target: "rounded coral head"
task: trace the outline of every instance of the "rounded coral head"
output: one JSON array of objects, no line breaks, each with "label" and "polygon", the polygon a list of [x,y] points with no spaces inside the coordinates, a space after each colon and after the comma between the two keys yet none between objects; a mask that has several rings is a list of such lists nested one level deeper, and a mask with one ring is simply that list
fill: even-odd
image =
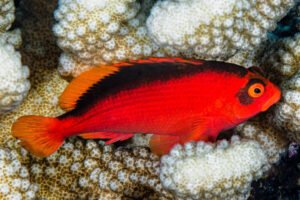
[{"label": "rounded coral head", "polygon": [[260,112],[264,112],[277,102],[279,101],[281,96],[281,92],[279,88],[274,84],[264,77],[262,72],[260,68],[256,67],[250,67],[245,77],[245,81],[243,86],[236,95],[238,102],[238,107],[234,108],[234,112],[239,118],[244,119],[251,117],[255,115]]}]

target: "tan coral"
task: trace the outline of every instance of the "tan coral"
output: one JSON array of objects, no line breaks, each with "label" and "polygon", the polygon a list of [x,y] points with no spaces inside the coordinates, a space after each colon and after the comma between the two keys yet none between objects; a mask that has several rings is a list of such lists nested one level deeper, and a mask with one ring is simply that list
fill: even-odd
[{"label": "tan coral", "polygon": [[178,55],[178,51],[174,51],[171,48],[162,50],[149,39],[147,35],[147,31],[145,25],[145,21],[149,11],[154,2],[153,0],[148,0],[141,3],[132,0],[114,1],[109,1],[101,0],[98,4],[92,11],[84,4],[89,4],[93,5],[94,2],[69,0],[70,1],[61,1],[55,15],[58,22],[54,27],[53,30],[58,39],[58,44],[64,51],[60,59],[60,66],[59,70],[62,75],[67,76],[76,76],[93,65],[99,65],[115,63],[130,59],[137,59],[152,56],[174,55]]},{"label": "tan coral", "polygon": [[150,153],[146,148],[137,147],[131,150],[124,148],[115,149],[111,146],[103,146],[103,142],[89,141],[71,140],[66,142],[58,152],[45,159],[32,160],[31,165],[31,172],[32,180],[36,181],[41,186],[37,197],[42,198],[50,197],[53,199],[91,199],[116,199],[131,198],[140,199],[147,196],[152,193],[156,193],[156,195],[164,197],[171,197],[168,193],[163,190],[158,177],[159,171],[159,158]]},{"label": "tan coral", "polygon": [[279,84],[282,91],[282,96],[281,100],[275,107],[272,114],[269,118],[272,124],[278,128],[293,141],[300,142],[300,72],[299,68],[300,56],[300,35],[293,36],[295,37],[280,40],[273,44],[268,47],[269,51],[265,52],[265,56],[262,61],[262,65],[267,72],[270,76],[271,80]]},{"label": "tan coral", "polygon": [[0,0],[0,34],[8,30],[13,22],[15,18],[15,13],[14,15],[15,10],[14,1],[12,0]]},{"label": "tan coral", "polygon": [[4,43],[9,44],[13,46],[17,49],[21,47],[22,44],[21,31],[20,29],[13,29],[15,30],[5,32],[0,35],[0,43]]},{"label": "tan coral", "polygon": [[[60,53],[59,48],[48,44],[51,40],[55,45],[55,40],[49,38],[45,38],[43,32],[39,33],[38,30],[44,28],[50,21],[44,18],[40,18],[32,17],[35,15],[28,15],[28,17],[22,21],[22,33],[25,39],[21,48],[22,58],[23,62],[30,68],[31,73],[30,80],[32,87],[27,97],[17,110],[7,114],[0,116],[0,145],[5,145],[7,141],[13,139],[10,133],[12,124],[18,117],[29,114],[51,116],[56,116],[64,112],[58,107],[58,98],[68,83],[63,79],[59,75],[56,68],[58,64],[57,59]],[[40,54],[39,51],[34,51],[29,47],[38,43],[40,47],[46,54]],[[51,23],[50,25],[49,31],[51,34]],[[52,15],[50,11],[48,15]]]},{"label": "tan coral", "polygon": [[36,184],[31,180],[31,176],[28,167],[27,163],[22,163],[24,157],[28,156],[25,150],[6,147],[0,147],[0,188],[0,199],[5,200],[23,200],[21,199],[31,200],[36,199],[36,195],[39,188],[37,184]]},{"label": "tan coral", "polygon": [[182,0],[178,1],[172,0],[167,0],[163,1],[159,0],[151,10],[151,14],[147,20],[147,26],[151,38],[161,47],[169,46],[181,51],[192,51],[196,57],[210,59],[219,59],[226,60],[240,50],[247,51],[255,50],[259,46],[261,42],[267,39],[267,32],[275,29],[277,21],[285,15],[294,4],[294,0],[267,0],[263,1],[223,0],[216,0],[212,3],[204,0],[192,0],[188,1]]},{"label": "tan coral", "polygon": [[[58,22],[53,29],[55,34],[58,38],[58,44],[64,51],[78,56],[80,60],[85,61],[85,63],[94,64],[101,63],[102,60],[107,61],[112,61],[111,55],[108,52],[114,50],[118,45],[113,36],[122,29],[122,22],[133,18],[140,8],[140,4],[134,2],[134,0],[112,1],[103,0],[99,1],[82,1],[62,0],[58,2],[58,8],[55,12],[55,17]],[[99,51],[100,47],[104,51]]]},{"label": "tan coral", "polygon": [[258,142],[261,146],[265,152],[268,158],[269,162],[269,163],[274,164],[278,163],[280,159],[281,155],[283,155],[286,151],[289,143],[287,139],[284,135],[282,131],[276,129],[271,125],[268,122],[265,115],[261,115],[263,116],[258,117],[242,124],[237,127],[236,129],[242,138],[244,138],[254,140]]},{"label": "tan coral", "polygon": [[[27,79],[29,75],[29,70],[27,66],[22,65],[21,56],[19,52],[15,50],[14,46],[8,43],[8,39],[4,34],[4,38],[0,40],[0,114],[11,111],[16,108],[23,100],[26,96],[30,87],[30,83]],[[1,39],[1,34],[0,37]]]},{"label": "tan coral", "polygon": [[258,143],[252,140],[240,140],[237,136],[233,136],[230,143],[224,140],[217,144],[208,144],[203,142],[193,143],[188,143],[183,146],[179,145],[175,146],[168,155],[165,155],[161,160],[161,171],[160,178],[165,189],[170,191],[179,199],[247,199],[250,193],[251,187],[251,182],[261,177],[270,167],[267,157],[265,153]]}]

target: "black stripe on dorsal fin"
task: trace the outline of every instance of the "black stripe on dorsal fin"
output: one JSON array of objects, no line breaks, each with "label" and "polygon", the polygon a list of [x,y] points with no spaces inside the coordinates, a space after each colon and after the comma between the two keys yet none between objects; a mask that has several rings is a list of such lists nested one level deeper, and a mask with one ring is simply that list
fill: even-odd
[{"label": "black stripe on dorsal fin", "polygon": [[[69,107],[68,111],[74,109],[74,113],[81,113],[80,111],[95,104],[94,103],[111,95],[126,89],[130,89],[138,87],[141,85],[149,83],[153,81],[164,81],[183,76],[191,75],[209,70],[213,71],[230,73],[240,77],[243,77],[248,71],[244,68],[237,65],[214,61],[190,60],[179,58],[149,58],[149,59],[126,62],[110,66],[98,67],[87,72],[85,72],[77,78],[71,82],[62,96],[60,102],[67,102],[64,107]],[[71,94],[75,90],[76,95]],[[83,82],[85,86],[80,86]]]}]

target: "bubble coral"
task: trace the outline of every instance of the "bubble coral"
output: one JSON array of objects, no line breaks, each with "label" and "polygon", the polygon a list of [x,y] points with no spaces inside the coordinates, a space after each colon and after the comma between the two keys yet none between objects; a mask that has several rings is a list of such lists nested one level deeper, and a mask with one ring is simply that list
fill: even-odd
[{"label": "bubble coral", "polygon": [[257,142],[249,140],[240,140],[237,136],[233,136],[229,144],[225,139],[218,144],[207,144],[203,142],[193,143],[188,143],[183,146],[179,145],[175,146],[168,155],[163,156],[161,162],[161,172],[160,177],[164,188],[170,191],[180,199],[246,199],[249,195],[252,181],[261,177],[270,167],[267,157],[263,150]]},{"label": "bubble coral", "polygon": [[147,18],[147,26],[150,36],[160,47],[169,46],[181,51],[189,51],[198,57],[208,59],[220,59],[225,60],[234,54],[239,50],[250,51],[258,47],[261,42],[267,39],[267,32],[275,29],[277,21],[285,15],[294,4],[294,0],[269,0],[265,1],[219,0],[213,2],[202,0],[167,0],[163,1],[159,0],[154,6],[151,11],[151,15]]}]

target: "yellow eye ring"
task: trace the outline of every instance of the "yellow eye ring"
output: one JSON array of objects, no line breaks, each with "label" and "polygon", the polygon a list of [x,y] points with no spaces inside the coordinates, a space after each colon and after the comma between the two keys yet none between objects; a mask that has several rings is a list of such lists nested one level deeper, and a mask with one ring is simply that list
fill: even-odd
[{"label": "yellow eye ring", "polygon": [[248,88],[248,95],[253,98],[257,98],[263,95],[264,91],[264,89],[265,89],[263,84],[260,83],[256,83],[252,85]]}]

